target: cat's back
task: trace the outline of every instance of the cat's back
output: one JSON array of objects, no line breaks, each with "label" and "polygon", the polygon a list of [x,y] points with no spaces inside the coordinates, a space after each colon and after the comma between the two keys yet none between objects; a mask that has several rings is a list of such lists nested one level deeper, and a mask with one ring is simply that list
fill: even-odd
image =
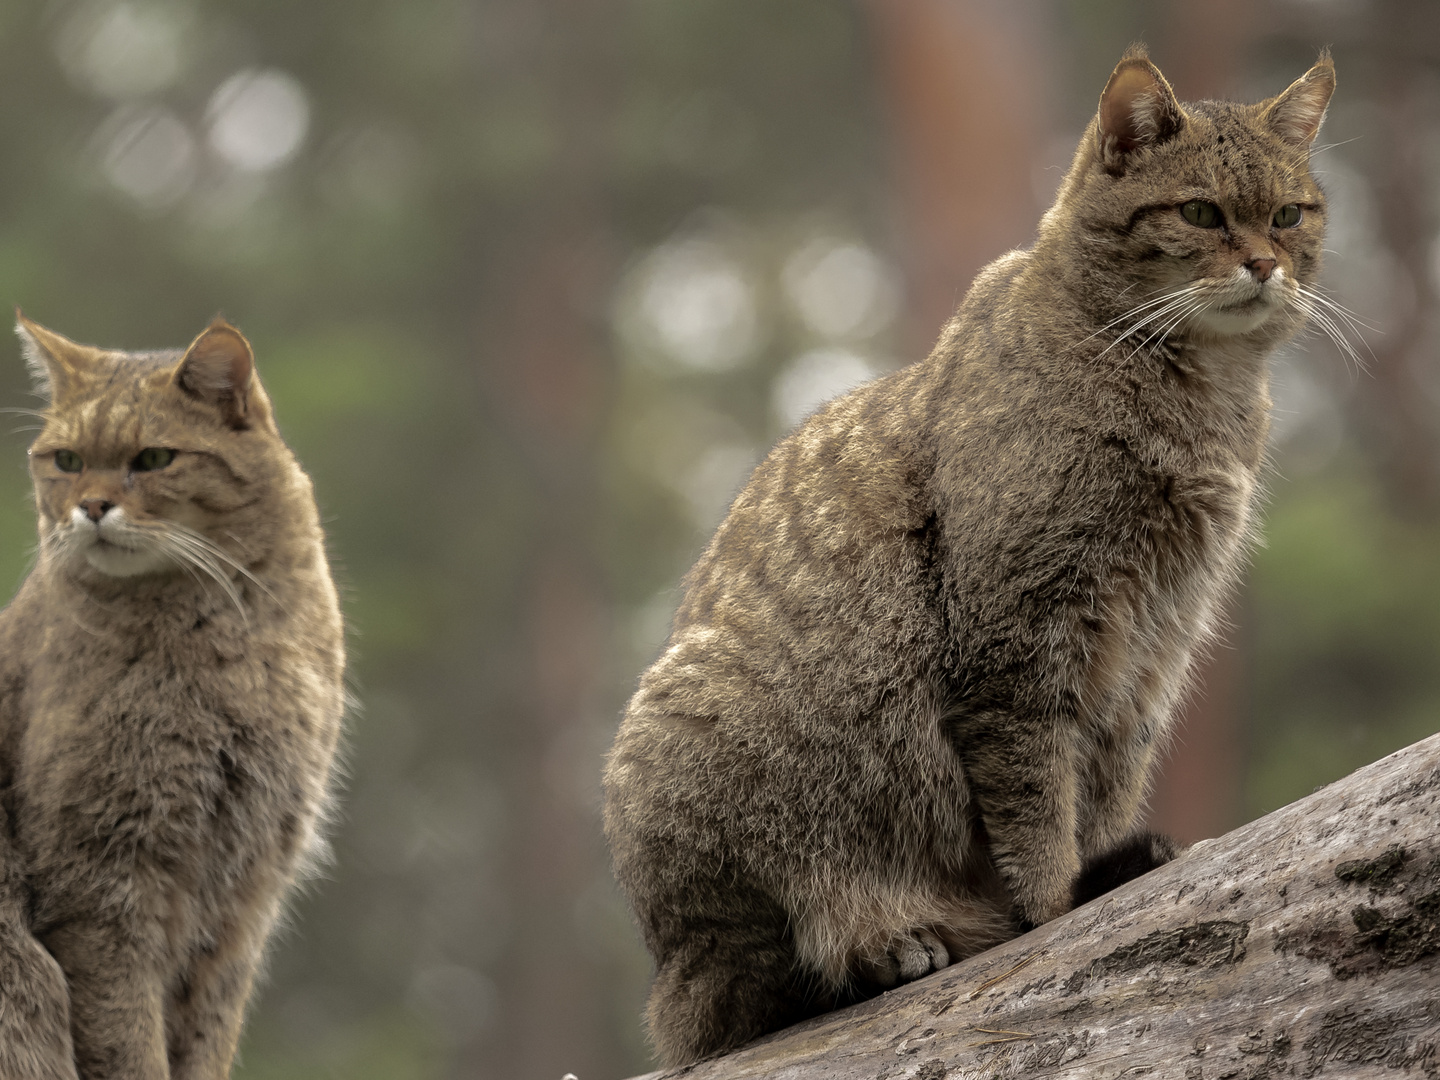
[{"label": "cat's back", "polygon": [[[920,610],[933,555],[926,480],[932,464],[915,423],[919,411],[917,371],[907,369],[867,384],[824,407],[773,448],[738,495],[719,529],[683,583],[683,595],[665,651],[642,680],[636,705],[663,695],[667,708],[707,715],[723,703],[699,700],[718,693],[732,699],[721,708],[728,714],[754,706],[750,683],[769,684],[767,692],[799,690],[840,655],[856,654],[857,663],[849,667],[858,688],[870,675],[860,656],[868,649],[896,649],[924,630]],[[733,679],[734,695],[723,686]]]},{"label": "cat's back", "polygon": [[690,739],[696,729],[682,718],[723,716],[728,726],[775,728],[811,717],[831,724],[875,716],[883,693],[941,681],[947,630],[941,605],[943,545],[957,507],[935,488],[937,469],[961,477],[950,484],[970,503],[969,517],[986,520],[980,508],[1009,491],[1035,496],[1055,455],[1034,436],[1065,427],[1044,414],[1065,396],[1044,385],[1046,341],[1036,339],[1031,321],[1014,317],[1031,262],[1030,252],[1014,251],[985,267],[929,358],[862,386],[829,403],[777,444],[754,472],[682,585],[683,594],[665,650],[642,677],[620,733],[620,748],[641,737]]}]

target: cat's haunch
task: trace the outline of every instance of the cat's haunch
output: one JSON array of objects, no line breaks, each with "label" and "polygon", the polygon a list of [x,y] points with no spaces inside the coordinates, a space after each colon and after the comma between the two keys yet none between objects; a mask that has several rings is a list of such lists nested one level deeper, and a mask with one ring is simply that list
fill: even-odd
[{"label": "cat's haunch", "polygon": [[665,1064],[684,1064],[884,985],[919,977],[1068,911],[1081,867],[1130,835],[1196,652],[1204,648],[1247,556],[1269,421],[1267,358],[1328,301],[1318,290],[1326,201],[1308,165],[1336,80],[1328,55],[1278,97],[1256,104],[1177,101],[1162,73],[1136,48],[1115,69],[1032,249],[1008,253],[981,272],[929,358],[833,401],[778,444],[757,469],[688,577],[664,652],[641,678],[607,760],[605,821],[616,873],[656,964],[648,1027]]}]

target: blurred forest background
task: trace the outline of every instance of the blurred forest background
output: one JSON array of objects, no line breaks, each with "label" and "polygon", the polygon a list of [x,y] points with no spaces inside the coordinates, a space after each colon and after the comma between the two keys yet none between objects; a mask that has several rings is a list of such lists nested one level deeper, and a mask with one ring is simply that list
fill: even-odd
[{"label": "blurred forest background", "polygon": [[[599,766],[631,686],[664,637],[678,581],[764,449],[827,396],[924,354],[978,267],[1031,236],[1122,49],[1143,37],[1182,98],[1274,95],[1333,45],[1340,79],[1317,164],[1333,204],[1326,285],[1366,322],[1363,373],[1319,337],[1299,342],[1276,363],[1275,467],[1263,548],[1157,790],[1155,818],[1190,839],[1216,834],[1440,728],[1440,6],[1428,0],[784,0],[8,0],[0,15],[0,300],[79,340],[120,347],[183,346],[219,310],[249,334],[284,431],[314,477],[346,595],[358,697],[334,868],[298,902],[243,1044],[242,1080],[500,1078],[610,1080],[648,1067],[639,1018],[649,965],[610,879],[599,826]],[[0,459],[0,581],[19,583],[34,540],[21,430]],[[32,405],[17,349],[0,369],[3,405]]]}]

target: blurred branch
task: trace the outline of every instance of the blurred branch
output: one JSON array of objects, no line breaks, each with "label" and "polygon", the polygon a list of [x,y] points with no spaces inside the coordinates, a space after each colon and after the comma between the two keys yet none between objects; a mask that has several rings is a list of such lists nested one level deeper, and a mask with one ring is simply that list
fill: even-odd
[{"label": "blurred branch", "polygon": [[1224,836],[1195,846],[1186,856],[1019,939],[862,1005],[808,1022],[733,1053],[684,1070],[649,1074],[645,1080],[684,1075],[690,1080],[820,1074],[830,1078],[1111,1077],[1123,1075],[1259,1077],[1295,1071],[1308,1077],[1336,1065],[1348,1077],[1410,1067],[1434,1076],[1440,1008],[1434,989],[1440,970],[1440,842],[1433,817],[1440,802],[1439,734],[1381,760],[1318,792]]}]

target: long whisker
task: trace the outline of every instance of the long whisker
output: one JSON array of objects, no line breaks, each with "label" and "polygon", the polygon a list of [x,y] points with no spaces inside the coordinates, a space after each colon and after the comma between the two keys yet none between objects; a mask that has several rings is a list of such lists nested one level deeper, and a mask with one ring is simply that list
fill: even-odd
[{"label": "long whisker", "polygon": [[1383,333],[1383,331],[1366,323],[1355,313],[1334,299],[1317,286],[1300,285],[1300,290],[1308,298],[1320,304],[1343,320],[1358,335],[1361,329],[1376,333]]},{"label": "long whisker", "polygon": [[1196,293],[1206,287],[1203,282],[1194,282],[1175,290],[1164,293],[1132,308],[1101,328],[1102,331],[1117,325],[1134,315],[1149,308],[1170,303]]},{"label": "long whisker", "polygon": [[179,524],[171,522],[166,535],[198,558],[202,557],[212,563],[228,581],[230,576],[223,574],[223,568],[228,568],[249,581],[272,601],[276,600],[274,593],[242,564],[204,535]]},{"label": "long whisker", "polygon": [[157,536],[160,545],[167,555],[199,581],[199,573],[216,583],[235,607],[242,619],[248,623],[248,615],[244,607],[242,598],[233,580],[213,558],[210,553],[192,542],[190,537],[178,532],[165,532]]},{"label": "long whisker", "polygon": [[[1081,345],[1108,330],[1123,323],[1134,316],[1156,306],[1169,304],[1181,296],[1194,291],[1200,287],[1198,284],[1191,284],[1176,292],[1166,293],[1148,300],[1130,309],[1093,332],[1076,344]],[[1127,332],[1133,332],[1140,324]]]},{"label": "long whisker", "polygon": [[1359,140],[1362,136],[1358,136],[1337,142],[1311,147],[1310,152],[1311,157],[1324,152]]},{"label": "long whisker", "polygon": [[1329,295],[1321,286],[1313,284],[1297,283],[1297,288],[1306,296],[1320,301],[1329,307],[1350,317],[1366,329],[1373,330],[1378,329],[1360,321],[1358,315]]},{"label": "long whisker", "polygon": [[[214,579],[214,574],[207,568],[203,577],[196,563],[187,555],[181,554],[172,550],[170,544],[162,543],[173,562],[177,563],[184,572],[203,588],[206,584],[206,578]],[[233,603],[239,604],[232,585],[228,580],[220,583],[222,588],[227,594]],[[243,620],[246,617],[242,607],[240,611]]]},{"label": "long whisker", "polygon": [[1370,353],[1369,346],[1365,342],[1362,330],[1379,331],[1363,322],[1351,311],[1321,291],[1318,287],[1299,284],[1296,293],[1296,305],[1305,317],[1336,345],[1337,349],[1361,372],[1368,372],[1368,365],[1346,332],[1347,329]]},{"label": "long whisker", "polygon": [[[1183,311],[1194,303],[1197,295],[1206,289],[1202,283],[1193,283],[1185,288],[1176,291],[1163,298],[1164,303],[1138,320],[1100,353],[1095,359],[1102,357],[1129,338],[1154,325],[1163,325],[1174,316],[1176,312]],[[1132,357],[1138,349],[1131,351]],[[1143,341],[1139,348],[1144,348]]]},{"label": "long whisker", "polygon": [[1148,347],[1151,355],[1179,325],[1194,314],[1208,306],[1210,297],[1191,298],[1189,303],[1183,305],[1166,321],[1139,343],[1131,353],[1132,357]]}]

